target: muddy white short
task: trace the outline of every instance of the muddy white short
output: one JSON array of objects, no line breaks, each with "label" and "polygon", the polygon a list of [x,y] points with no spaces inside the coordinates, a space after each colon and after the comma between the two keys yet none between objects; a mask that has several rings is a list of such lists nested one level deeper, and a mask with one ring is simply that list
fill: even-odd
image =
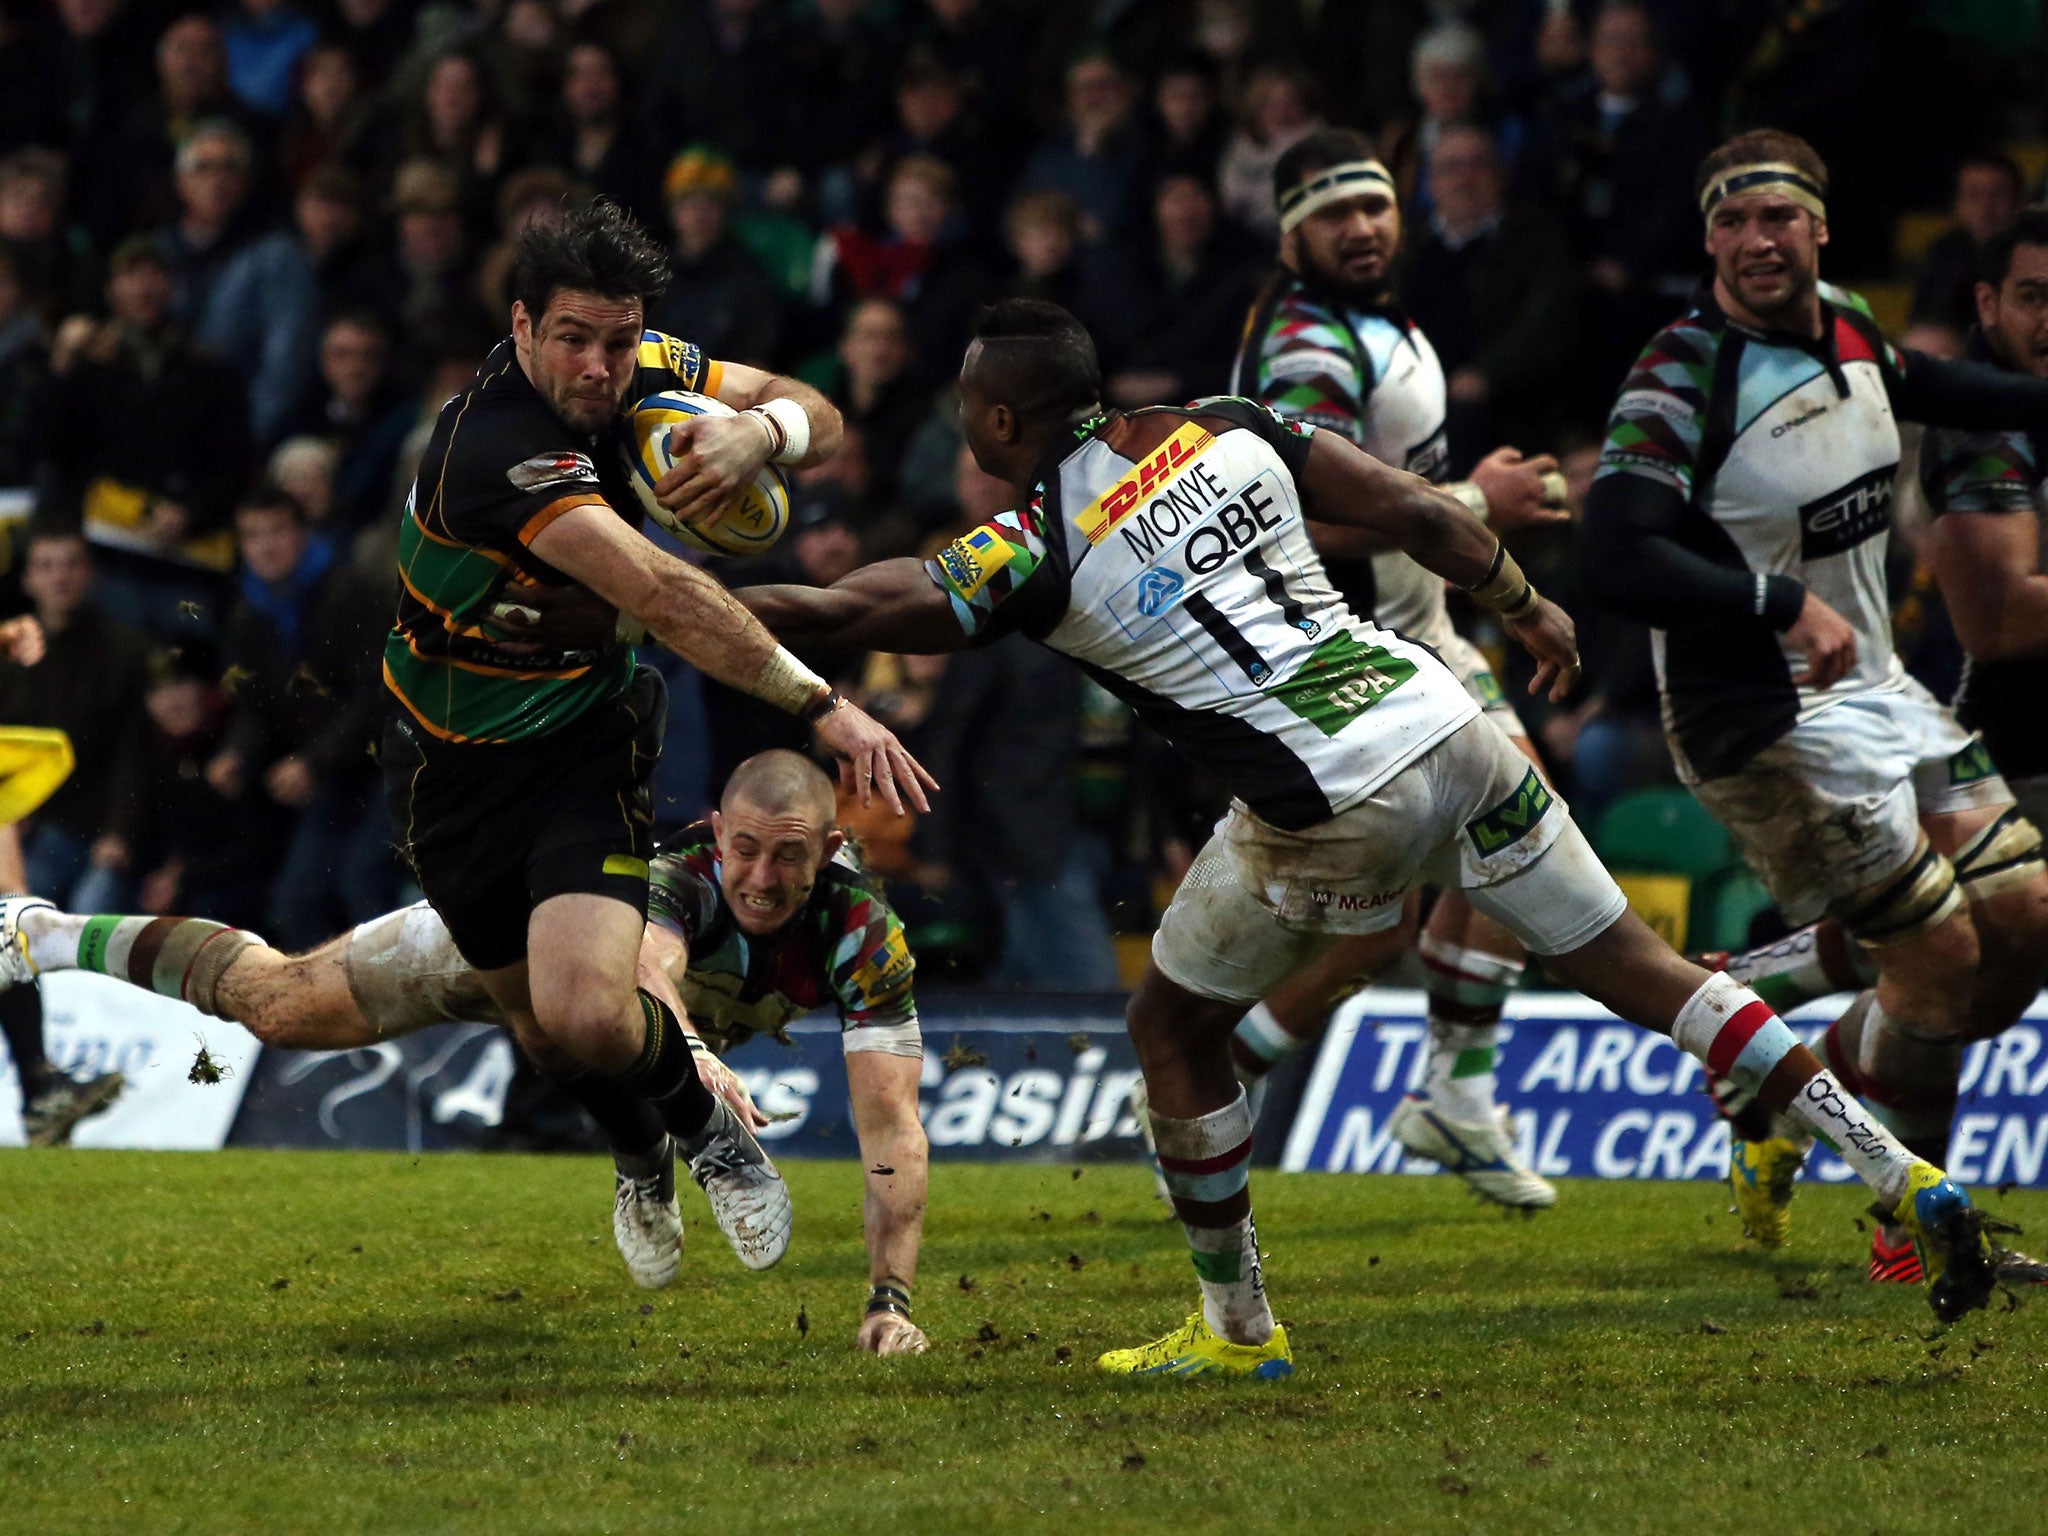
[{"label": "muddy white short", "polygon": [[1275,828],[1238,803],[1225,815],[1175,895],[1153,941],[1152,958],[1169,980],[1203,997],[1248,1004],[1261,998],[1335,935],[1375,933],[1398,924],[1404,892],[1421,881],[1465,890],[1476,908],[1509,928],[1533,953],[1556,954],[1578,948],[1613,924],[1626,901],[1556,797],[1505,734],[1484,715],[1463,726],[1370,796],[1319,826],[1295,833]]},{"label": "muddy white short", "polygon": [[1907,866],[1919,847],[1922,817],[2013,803],[2013,795],[1978,739],[1962,728],[1922,685],[1907,676],[1898,685],[1852,694],[1794,726],[1737,773],[1692,784],[1697,799],[1729,832],[1789,923],[1798,927],[1831,913],[1839,915]]}]

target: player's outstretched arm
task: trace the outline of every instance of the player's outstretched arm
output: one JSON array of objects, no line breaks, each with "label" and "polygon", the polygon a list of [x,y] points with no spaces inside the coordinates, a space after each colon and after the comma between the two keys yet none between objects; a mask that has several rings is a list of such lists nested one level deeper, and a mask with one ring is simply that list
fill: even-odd
[{"label": "player's outstretched arm", "polygon": [[843,699],[792,655],[714,578],[661,550],[623,523],[607,505],[592,503],[572,508],[549,523],[529,542],[534,554],[644,624],[653,636],[709,676],[813,723],[820,741],[839,758],[844,779],[865,805],[875,792],[899,815],[905,798],[919,811],[930,809],[922,786],[938,786],[889,730]]},{"label": "player's outstretched arm", "polygon": [[682,522],[704,517],[730,504],[767,462],[800,467],[821,463],[835,455],[844,435],[840,412],[820,391],[800,381],[741,364],[722,363],[714,397],[741,414],[734,417],[701,416],[673,430],[669,447],[675,462],[654,487],[655,499]]},{"label": "player's outstretched arm", "polygon": [[788,642],[909,654],[937,654],[962,650],[969,641],[946,596],[927,574],[923,561],[901,557],[864,566],[826,589],[777,584],[749,587],[733,595],[777,637]]},{"label": "player's outstretched arm", "polygon": [[855,1341],[859,1347],[882,1354],[923,1352],[928,1341],[908,1316],[919,1254],[928,1182],[928,1143],[917,1112],[921,1060],[880,1051],[852,1051],[846,1057],[850,1099],[865,1170],[863,1225],[870,1261],[870,1301]]},{"label": "player's outstretched arm", "polygon": [[2038,431],[2048,427],[2048,380],[1968,359],[1940,359],[1914,350],[1901,353],[1901,373],[1888,376],[1894,411],[1902,419],[1932,426],[1977,429],[2024,429]]}]

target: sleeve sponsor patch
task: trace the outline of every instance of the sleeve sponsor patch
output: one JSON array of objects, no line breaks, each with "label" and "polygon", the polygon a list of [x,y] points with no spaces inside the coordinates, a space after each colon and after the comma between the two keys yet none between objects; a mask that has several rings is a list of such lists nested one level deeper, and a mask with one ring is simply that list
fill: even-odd
[{"label": "sleeve sponsor patch", "polygon": [[983,525],[943,548],[936,557],[949,582],[961,598],[970,599],[979,594],[991,578],[1007,564],[1014,554],[1012,547],[989,526]]},{"label": "sleeve sponsor patch", "polygon": [[1357,389],[1359,381],[1357,368],[1349,358],[1332,351],[1305,348],[1281,352],[1268,358],[1265,364],[1266,375],[1272,379],[1329,378],[1353,390]]},{"label": "sleeve sponsor patch", "polygon": [[508,481],[519,492],[533,492],[564,485],[588,484],[595,485],[599,483],[598,473],[591,459],[582,452],[542,453],[517,464],[506,471]]},{"label": "sleeve sponsor patch", "polygon": [[1663,389],[1638,389],[1628,390],[1619,397],[1614,408],[1614,414],[1619,417],[1637,417],[1647,412],[1671,421],[1689,427],[1698,413],[1693,405]]}]

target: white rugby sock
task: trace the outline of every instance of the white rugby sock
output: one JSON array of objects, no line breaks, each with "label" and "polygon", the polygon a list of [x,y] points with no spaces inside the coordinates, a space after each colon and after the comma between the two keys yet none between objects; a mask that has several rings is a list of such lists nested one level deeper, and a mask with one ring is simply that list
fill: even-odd
[{"label": "white rugby sock", "polygon": [[1261,1079],[1281,1060],[1301,1050],[1306,1043],[1286,1030],[1275,1017],[1265,1002],[1259,1002],[1250,1009],[1235,1028],[1236,1043],[1260,1064],[1255,1069],[1233,1056],[1233,1067],[1242,1083]]},{"label": "white rugby sock", "polygon": [[37,906],[24,912],[18,923],[26,941],[29,960],[42,972],[72,969],[77,965],[79,942],[88,917]]},{"label": "white rugby sock", "polygon": [[1424,1092],[1432,1104],[1456,1122],[1491,1125],[1497,1117],[1495,1072],[1500,1016],[1507,997],[1520,980],[1525,965],[1519,960],[1443,941],[1425,932],[1416,946],[1427,970],[1430,1048]]}]

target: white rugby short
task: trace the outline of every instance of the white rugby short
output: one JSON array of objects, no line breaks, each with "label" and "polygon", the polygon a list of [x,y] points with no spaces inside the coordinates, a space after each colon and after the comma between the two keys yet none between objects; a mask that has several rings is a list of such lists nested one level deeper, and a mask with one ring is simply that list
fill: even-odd
[{"label": "white rugby short", "polygon": [[1359,804],[1304,832],[1274,829],[1239,802],[1225,815],[1176,893],[1153,941],[1152,958],[1166,978],[1196,995],[1245,1005],[1259,1000],[1335,935],[1377,933],[1398,924],[1406,890],[1422,882],[1463,889],[1476,908],[1507,927],[1533,953],[1570,952],[1595,938],[1621,916],[1627,902],[1556,795],[1502,731],[1484,717],[1471,720]]},{"label": "white rugby short", "polygon": [[1908,676],[1895,685],[1851,694],[1798,724],[1734,774],[1692,784],[1697,799],[1729,832],[1789,924],[1797,927],[1846,910],[1904,869],[1918,851],[1922,817],[2013,803],[2015,797],[1980,745],[1922,685]]},{"label": "white rugby short", "polygon": [[1454,634],[1437,647],[1438,654],[1486,715],[1509,736],[1528,739],[1528,732],[1487,657],[1477,646],[1461,635]]}]

